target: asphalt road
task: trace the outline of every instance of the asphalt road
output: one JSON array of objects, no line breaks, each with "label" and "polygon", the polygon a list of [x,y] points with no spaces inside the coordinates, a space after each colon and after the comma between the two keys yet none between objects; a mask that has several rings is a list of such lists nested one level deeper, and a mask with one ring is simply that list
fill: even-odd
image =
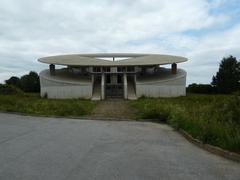
[{"label": "asphalt road", "polygon": [[191,144],[169,126],[145,122],[120,122],[85,120],[63,119],[35,117],[12,115],[0,113],[0,180],[13,180],[17,179],[22,180],[86,180],[90,179],[105,180],[112,180],[116,179],[121,180],[182,179],[200,180],[215,179],[240,179],[240,164],[209,153]]}]

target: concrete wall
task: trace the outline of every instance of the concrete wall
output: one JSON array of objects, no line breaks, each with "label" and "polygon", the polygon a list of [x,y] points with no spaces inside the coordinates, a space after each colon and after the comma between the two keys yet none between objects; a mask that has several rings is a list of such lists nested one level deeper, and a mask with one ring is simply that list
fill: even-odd
[{"label": "concrete wall", "polygon": [[145,81],[136,81],[136,95],[138,98],[142,96],[153,97],[168,97],[185,96],[186,94],[186,72],[182,70],[178,70],[178,73],[175,75],[169,75],[169,77],[166,77],[163,79],[160,78],[158,81],[155,77],[154,80],[149,79]]},{"label": "concrete wall", "polygon": [[40,73],[41,94],[43,98],[46,94],[48,98],[66,99],[69,98],[81,98],[90,99],[92,96],[92,82],[90,77],[89,81],[85,79],[84,81],[78,80],[80,79],[76,80],[76,79],[71,81],[68,79],[70,78],[66,79],[59,77],[56,73],[56,76],[50,76],[49,71],[50,70],[45,70]]},{"label": "concrete wall", "polygon": [[[93,92],[93,77],[91,76],[78,75],[70,73],[66,70],[56,70],[56,75],[51,76],[49,70],[45,70],[40,73],[41,95],[43,98],[46,94],[48,98],[66,99],[64,98],[80,98],[91,99]],[[152,97],[167,97],[182,96],[186,95],[186,71],[179,69],[176,74],[172,74],[170,69],[166,69],[162,68],[155,74],[147,74],[134,78],[136,81],[135,90],[136,88],[136,98],[143,96]],[[127,94],[127,85],[125,89],[124,88],[125,94],[125,99]],[[104,100],[105,94],[103,90],[101,96]],[[104,78],[101,84],[104,90]]]}]

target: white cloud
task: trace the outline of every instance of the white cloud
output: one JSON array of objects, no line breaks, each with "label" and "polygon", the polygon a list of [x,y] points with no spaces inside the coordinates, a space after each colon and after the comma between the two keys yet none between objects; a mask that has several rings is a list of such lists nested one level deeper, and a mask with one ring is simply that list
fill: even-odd
[{"label": "white cloud", "polygon": [[189,43],[193,45],[191,50],[188,52],[186,52],[186,56],[190,58],[190,62],[189,62],[182,66],[187,69],[189,73],[189,82],[195,82],[208,83],[211,81],[211,77],[215,74],[218,69],[219,64],[221,59],[230,55],[232,55],[238,58],[240,57],[240,23],[228,30],[222,32],[214,33],[207,34],[206,36],[196,39],[194,43]]},{"label": "white cloud", "polygon": [[[125,0],[120,1],[114,0],[101,0],[83,1],[73,0],[69,1],[65,0],[44,0],[40,1],[28,0],[2,0],[0,8],[0,63],[4,66],[9,68],[14,64],[17,66],[15,71],[21,74],[27,70],[34,70],[38,71],[45,66],[40,64],[35,61],[39,57],[55,54],[98,52],[148,52],[184,55],[190,58],[190,62],[183,66],[189,70],[190,82],[208,82],[210,74],[218,64],[212,64],[212,60],[215,62],[224,55],[233,52],[239,52],[237,43],[239,34],[239,27],[216,34],[206,33],[206,35],[198,37],[184,34],[185,31],[195,30],[199,31],[224,25],[230,18],[228,15],[219,13],[211,15],[210,10],[221,6],[226,0],[214,0],[210,2],[206,0],[131,0],[133,1]],[[202,74],[196,75],[191,70],[191,65],[202,70],[201,66],[210,66],[209,72],[204,74],[204,78],[200,78]],[[12,72],[1,69],[0,81],[4,80],[7,74],[12,75]]]}]

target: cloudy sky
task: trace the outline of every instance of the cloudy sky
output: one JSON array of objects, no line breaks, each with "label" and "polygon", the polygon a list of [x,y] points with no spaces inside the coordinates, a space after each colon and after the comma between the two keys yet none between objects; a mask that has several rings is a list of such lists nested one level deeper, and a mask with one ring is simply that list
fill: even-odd
[{"label": "cloudy sky", "polygon": [[33,0],[1,0],[0,13],[0,82],[1,82],[13,75],[20,76],[32,70],[39,72],[48,66],[37,62],[37,58],[51,55],[75,53],[108,52],[122,52],[153,53],[168,54],[186,56],[190,61],[179,66],[186,69],[188,73],[188,83],[196,82],[199,83],[210,83],[212,76],[217,72],[219,61],[225,56],[232,55],[240,59],[240,0],[43,0],[39,1]]}]

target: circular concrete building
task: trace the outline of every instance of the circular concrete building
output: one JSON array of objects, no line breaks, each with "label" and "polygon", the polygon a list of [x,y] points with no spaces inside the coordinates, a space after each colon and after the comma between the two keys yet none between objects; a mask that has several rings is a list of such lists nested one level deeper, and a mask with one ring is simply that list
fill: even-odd
[{"label": "circular concrete building", "polygon": [[[98,54],[86,54],[66,55],[54,56],[41,58],[37,61],[44,63],[49,64],[49,69],[40,72],[41,96],[51,98],[82,98],[96,100],[101,100],[107,98],[121,98],[133,100],[142,96],[151,97],[167,97],[184,96],[186,93],[186,72],[181,69],[177,69],[177,63],[186,62],[187,58],[176,56],[153,54],[112,53],[102,53]],[[171,68],[164,68],[160,65],[166,65],[171,63]],[[65,68],[55,69],[55,65],[65,66]]]}]

